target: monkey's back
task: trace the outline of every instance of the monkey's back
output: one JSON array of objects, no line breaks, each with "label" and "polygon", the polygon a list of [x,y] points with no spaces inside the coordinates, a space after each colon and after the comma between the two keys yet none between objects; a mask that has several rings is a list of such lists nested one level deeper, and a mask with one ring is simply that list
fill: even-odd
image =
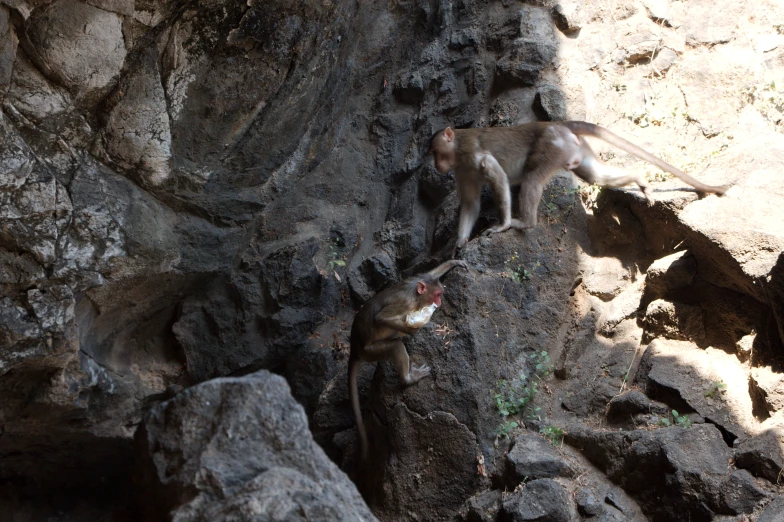
[{"label": "monkey's back", "polygon": [[534,122],[526,124],[506,127],[499,127],[464,129],[456,129],[455,131],[462,147],[467,147],[462,153],[475,154],[483,152],[490,152],[502,167],[507,175],[510,184],[519,184],[522,180],[523,174],[530,151],[530,144],[536,141],[548,127],[549,122]]}]

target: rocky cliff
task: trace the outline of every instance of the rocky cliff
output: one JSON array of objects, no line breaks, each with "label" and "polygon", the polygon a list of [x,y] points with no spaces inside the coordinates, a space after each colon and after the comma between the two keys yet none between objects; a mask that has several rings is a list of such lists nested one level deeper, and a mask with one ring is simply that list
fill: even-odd
[{"label": "rocky cliff", "polygon": [[[784,508],[776,497],[784,458],[784,187],[784,7],[775,0],[555,2],[399,0],[388,1],[0,0],[0,518],[24,521],[174,518],[178,520],[334,519],[336,507],[357,519],[406,520],[776,520]],[[373,451],[369,466],[356,466],[356,436],[346,385],[348,329],[357,306],[384,286],[450,256],[458,217],[454,182],[424,157],[431,134],[441,127],[498,126],[569,118],[603,124],[709,184],[732,184],[726,196],[699,198],[689,187],[611,147],[595,144],[603,160],[647,176],[654,190],[650,203],[634,188],[612,190],[580,185],[566,172],[546,187],[536,230],[474,238],[460,254],[473,268],[446,276],[446,300],[429,327],[406,341],[414,362],[432,365],[433,376],[405,390],[387,364],[363,366],[359,391]],[[487,192],[476,233],[498,219]],[[373,514],[364,506],[343,472],[353,478]]]}]

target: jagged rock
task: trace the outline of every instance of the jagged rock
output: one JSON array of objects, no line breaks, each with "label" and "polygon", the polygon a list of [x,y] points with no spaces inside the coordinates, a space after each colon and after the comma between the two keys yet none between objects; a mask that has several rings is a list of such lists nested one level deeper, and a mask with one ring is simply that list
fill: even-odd
[{"label": "jagged rock", "polygon": [[610,401],[607,408],[607,418],[616,420],[621,419],[626,420],[631,415],[642,413],[651,413],[663,415],[668,413],[668,408],[663,404],[652,400],[639,390],[630,390],[630,391],[614,397]]},{"label": "jagged rock", "polygon": [[172,511],[172,519],[181,522],[193,520],[221,520],[234,517],[271,517],[295,520],[376,520],[347,476],[332,463],[311,437],[304,411],[291,396],[284,379],[264,370],[245,377],[216,379],[190,388],[168,401],[155,406],[147,415],[137,434],[143,476],[149,489],[148,517],[158,517]]},{"label": "jagged rock", "polygon": [[541,8],[530,6],[524,6],[520,11],[519,37],[508,51],[496,64],[496,80],[500,83],[507,86],[530,86],[534,85],[541,71],[555,58],[556,52],[552,23],[549,13]]},{"label": "jagged rock", "polygon": [[587,292],[600,298],[605,301],[613,300],[628,284],[631,279],[631,275],[628,270],[619,259],[612,257],[603,257],[601,258],[591,258],[590,262],[583,273],[583,284]]},{"label": "jagged rock", "polygon": [[[392,443],[389,449],[389,461],[382,455],[372,457],[373,461],[385,459],[384,470],[388,477],[385,482],[386,494],[399,498],[411,498],[414,503],[420,506],[418,516],[425,518],[449,517],[456,514],[459,508],[475,489],[481,478],[477,470],[477,460],[480,452],[474,435],[450,413],[435,410],[423,417],[412,411],[401,402],[390,411],[385,435]],[[403,505],[385,505],[385,515],[398,519],[406,517]],[[441,473],[447,468],[450,473]]]},{"label": "jagged rock", "polygon": [[593,412],[605,411],[607,405],[618,392],[618,388],[613,384],[602,380],[594,383],[589,387],[580,385],[577,391],[564,398],[562,402],[563,407],[572,412],[578,415],[587,415]]},{"label": "jagged rock", "polygon": [[32,120],[37,121],[65,112],[71,105],[71,98],[65,90],[52,85],[40,71],[29,61],[24,53],[20,51],[17,57],[6,99],[13,107]]},{"label": "jagged rock", "polygon": [[171,169],[171,138],[165,93],[157,65],[157,55],[149,51],[120,82],[121,99],[108,115],[108,120],[102,134],[106,153],[124,170],[144,183],[154,186],[162,183],[169,177]]},{"label": "jagged rock", "polygon": [[398,80],[393,88],[393,93],[398,100],[402,103],[411,104],[416,104],[422,101],[424,97],[424,85],[421,75],[417,73],[412,73]]},{"label": "jagged rock", "polygon": [[625,319],[632,317],[637,313],[641,305],[641,301],[643,294],[643,278],[629,285],[610,301],[607,306],[603,308],[597,328],[605,335],[611,334],[615,327]]},{"label": "jagged rock", "polygon": [[29,254],[17,254],[0,248],[0,285],[29,285],[44,279],[46,275],[42,266],[35,261]]},{"label": "jagged rock", "polygon": [[757,485],[753,477],[746,470],[737,470],[731,474],[729,479],[723,485],[721,491],[721,500],[726,511],[732,514],[745,514],[752,513],[761,502],[769,498],[768,494]]},{"label": "jagged rock", "polygon": [[729,389],[746,391],[748,387],[746,373],[737,358],[719,350],[714,349],[702,350],[688,342],[657,339],[647,347],[641,359],[636,379],[648,396],[665,403],[680,413],[695,412],[721,427],[729,441],[746,434],[746,428],[753,420],[751,397],[746,393],[732,393],[722,397],[710,391],[720,384]]},{"label": "jagged rock", "polygon": [[721,490],[728,479],[726,471],[731,454],[718,429],[711,425],[694,425],[690,428],[664,428],[651,431],[639,430],[619,432],[615,431],[598,431],[582,428],[566,429],[565,442],[578,448],[594,464],[598,466],[627,492],[640,501],[647,515],[653,518],[675,520],[687,515],[694,519],[704,519],[714,512],[723,512],[724,508],[721,499]]},{"label": "jagged rock", "polygon": [[512,522],[531,522],[535,521],[548,522],[569,522],[575,516],[574,509],[565,489],[557,482],[551,479],[545,478],[526,483],[524,487],[507,496],[503,502],[503,509],[500,520]]},{"label": "jagged rock", "polygon": [[699,307],[685,304],[666,301],[658,299],[651,302],[648,306],[645,313],[645,335],[642,342],[648,342],[657,337],[662,337],[668,339],[691,341],[699,345],[706,345],[705,327],[703,319],[703,312]]},{"label": "jagged rock", "polygon": [[752,368],[749,384],[750,392],[755,399],[755,405],[768,417],[774,413],[784,408],[784,376],[779,373],[775,373],[768,367]]},{"label": "jagged rock", "polygon": [[567,111],[566,102],[563,91],[555,85],[547,84],[538,86],[534,102],[533,108],[543,121],[559,121],[567,119]]},{"label": "jagged rock", "polygon": [[756,333],[751,333],[753,334],[746,335],[736,342],[736,351],[740,360],[744,362],[748,360],[752,352],[754,342],[756,338]]},{"label": "jagged rock", "polygon": [[537,435],[522,434],[515,436],[512,449],[507,455],[506,474],[506,482],[511,490],[526,479],[530,480],[544,478],[569,477],[575,476],[575,470],[553,447],[548,441]]},{"label": "jagged rock", "polygon": [[649,17],[656,22],[667,22],[670,8],[670,0],[642,0],[642,2],[645,7]]},{"label": "jagged rock", "polygon": [[674,50],[667,48],[663,48],[658,52],[656,53],[654,58],[651,63],[652,68],[657,74],[661,75],[669,70],[674,65],[679,61],[679,54]]},{"label": "jagged rock", "polygon": [[780,427],[774,427],[739,444],[736,449],[735,456],[735,462],[737,467],[748,470],[757,477],[761,477],[777,484],[780,479],[780,473],[784,466],[784,433]]},{"label": "jagged rock", "polygon": [[539,76],[541,71],[550,64],[556,54],[556,47],[548,42],[525,40],[516,40],[511,50],[504,55],[498,62],[496,66],[496,79],[500,84],[508,86],[534,86]]},{"label": "jagged rock", "polygon": [[57,254],[56,242],[61,228],[65,227],[67,223],[59,222],[58,218],[66,217],[70,210],[70,202],[67,195],[50,171],[36,159],[34,154],[5,117],[0,122],[0,191],[0,228],[4,235],[14,238],[14,247],[30,253],[38,263],[49,267],[53,262]]},{"label": "jagged rock", "polygon": [[467,501],[460,513],[460,520],[467,522],[495,522],[502,505],[502,492],[498,490],[489,490],[478,494],[472,497]]},{"label": "jagged rock", "polygon": [[656,260],[649,266],[646,272],[645,292],[646,298],[651,300],[665,298],[668,293],[682,289],[691,285],[697,270],[696,260],[689,251],[684,250]]},{"label": "jagged rock", "polygon": [[619,24],[619,30],[615,36],[618,45],[617,60],[632,64],[650,61],[658,50],[661,44],[661,39],[662,28],[648,19],[644,19],[634,18],[635,22],[631,23]]},{"label": "jagged rock", "polygon": [[387,286],[394,283],[398,278],[396,267],[391,257],[386,252],[381,251],[363,260],[356,268],[352,268],[349,273],[349,284],[352,292],[361,302],[365,302],[382,289]]},{"label": "jagged rock", "polygon": [[620,501],[620,493],[617,489],[604,492],[594,491],[588,488],[581,488],[576,491],[574,498],[577,508],[578,514],[593,521],[600,522],[618,522],[634,520],[644,520],[643,515],[637,511],[633,511],[627,504],[631,504],[631,502],[624,502]]},{"label": "jagged rock", "polygon": [[40,68],[53,76],[60,83],[75,93],[79,101],[90,103],[96,101],[109,90],[118,77],[127,53],[125,48],[122,30],[122,20],[117,14],[74,0],[61,0],[50,5],[46,8],[35,12],[28,21],[27,33],[36,52],[30,57]]},{"label": "jagged rock", "polygon": [[14,66],[14,61],[16,53],[18,41],[15,31],[9,20],[9,9],[3,5],[0,9],[0,99],[1,101],[9,84]]},{"label": "jagged rock", "polygon": [[780,495],[771,502],[767,504],[760,514],[756,522],[778,522],[784,518],[784,495]]},{"label": "jagged rock", "polygon": [[604,510],[604,503],[594,495],[594,492],[586,488],[578,489],[575,495],[575,500],[579,514],[585,517],[593,517],[601,514]]},{"label": "jagged rock", "polygon": [[474,29],[460,29],[452,32],[449,42],[449,48],[456,50],[461,50],[468,47],[476,47],[480,37]]},{"label": "jagged rock", "polygon": [[734,38],[737,28],[737,22],[741,6],[733,4],[726,9],[716,10],[711,4],[707,3],[699,3],[689,6],[686,17],[681,28],[686,37],[687,43],[692,46],[705,45],[713,45],[728,42]]},{"label": "jagged rock", "polygon": [[579,30],[582,26],[583,21],[581,14],[581,3],[574,0],[559,0],[552,8],[554,23],[563,32],[567,34],[573,33]]}]

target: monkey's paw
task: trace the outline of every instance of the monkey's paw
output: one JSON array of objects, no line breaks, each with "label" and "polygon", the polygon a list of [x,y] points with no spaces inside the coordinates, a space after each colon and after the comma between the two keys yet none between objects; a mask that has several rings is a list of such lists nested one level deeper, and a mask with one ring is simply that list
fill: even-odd
[{"label": "monkey's paw", "polygon": [[511,227],[511,223],[505,223],[507,224],[502,224],[490,227],[482,233],[484,236],[488,236],[497,233],[503,232],[509,230]]},{"label": "monkey's paw", "polygon": [[454,260],[455,266],[455,267],[459,267],[464,269],[468,271],[469,267],[468,263],[464,260]]},{"label": "monkey's paw", "polygon": [[431,371],[430,367],[425,365],[417,366],[412,365],[410,369],[409,380],[409,384],[413,384],[426,377],[430,375]]}]

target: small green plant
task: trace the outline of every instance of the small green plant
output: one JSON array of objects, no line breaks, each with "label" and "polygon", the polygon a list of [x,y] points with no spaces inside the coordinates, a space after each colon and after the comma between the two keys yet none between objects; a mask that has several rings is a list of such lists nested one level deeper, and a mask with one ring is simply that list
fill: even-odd
[{"label": "small green plant", "polygon": [[672,414],[674,420],[677,425],[681,427],[688,428],[692,426],[692,421],[685,415],[679,415],[677,411],[673,409]]},{"label": "small green plant", "polygon": [[713,381],[708,388],[705,393],[705,397],[718,399],[726,392],[727,386],[723,381]]},{"label": "small green plant", "polygon": [[680,415],[675,409],[671,410],[672,420],[667,417],[662,417],[658,419],[657,425],[663,427],[669,427],[673,425],[673,421],[677,426],[688,428],[693,424],[686,414]]},{"label": "small green plant", "polygon": [[545,213],[549,216],[554,215],[559,208],[558,206],[555,202],[551,201],[545,204]]},{"label": "small green plant", "polygon": [[520,374],[518,378],[510,382],[505,380],[497,381],[498,391],[494,395],[496,406],[500,414],[504,417],[511,415],[515,415],[523,411],[528,404],[534,399],[539,390],[537,382],[529,382],[524,374]]},{"label": "small green plant", "polygon": [[[525,268],[520,263],[520,258],[517,252],[515,250],[509,260],[505,262],[509,276],[512,280],[518,283],[529,280],[533,272]],[[537,261],[536,267],[541,266]]]},{"label": "small green plant", "polygon": [[547,376],[551,372],[552,368],[550,364],[550,360],[549,355],[547,351],[542,350],[533,353],[530,357],[535,365],[535,375],[540,379]]},{"label": "small green plant", "polygon": [[503,438],[508,438],[510,433],[520,425],[516,422],[507,420],[500,425],[497,430],[497,434]]},{"label": "small green plant", "polygon": [[565,433],[563,429],[557,426],[545,425],[540,430],[540,434],[541,434],[550,441],[553,446],[556,446],[562,443]]},{"label": "small green plant", "polygon": [[337,247],[339,247],[337,239],[336,241],[335,239],[334,244],[330,243],[329,247],[330,251],[328,255],[329,258],[327,262],[330,270],[334,270],[336,266],[345,267],[347,263],[342,259]]},{"label": "small green plant", "polygon": [[530,279],[531,273],[530,271],[519,266],[510,271],[510,278],[514,281],[520,283]]},{"label": "small green plant", "polygon": [[[516,428],[518,424],[507,419],[511,415],[517,415],[525,412],[540,390],[538,381],[550,374],[552,369],[548,352],[543,350],[535,352],[529,356],[534,366],[531,379],[523,373],[511,381],[503,380],[498,380],[493,396],[496,407],[499,413],[505,420],[496,432],[501,436],[507,436],[510,430]],[[530,418],[539,418],[541,409],[537,407],[532,410],[527,410]]]}]

